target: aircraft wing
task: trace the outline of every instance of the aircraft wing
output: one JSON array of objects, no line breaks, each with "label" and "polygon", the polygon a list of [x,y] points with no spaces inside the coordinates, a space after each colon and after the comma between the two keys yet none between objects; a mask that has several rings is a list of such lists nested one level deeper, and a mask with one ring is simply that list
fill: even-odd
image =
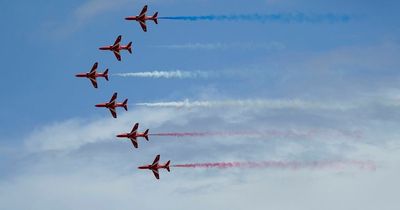
[{"label": "aircraft wing", "polygon": [[109,108],[110,111],[113,117],[113,118],[117,118],[117,114],[115,108]]},{"label": "aircraft wing", "polygon": [[158,163],[160,159],[160,155],[157,155],[155,159],[152,164],[152,166],[158,165]]},{"label": "aircraft wing", "polygon": [[98,67],[98,62],[96,62],[93,66],[90,72],[91,73],[95,73]]},{"label": "aircraft wing", "polygon": [[117,97],[117,93],[114,93],[111,99],[110,98],[110,103],[114,103]]},{"label": "aircraft wing", "polygon": [[142,17],[146,15],[147,10],[148,6],[146,5],[145,5],[140,13],[139,17]]},{"label": "aircraft wing", "polygon": [[113,46],[114,46],[120,43],[122,38],[122,37],[120,34],[115,41]]},{"label": "aircraft wing", "polygon": [[113,51],[114,54],[118,61],[121,61],[121,56],[119,51]]},{"label": "aircraft wing", "polygon": [[147,33],[147,27],[145,22],[143,21],[139,21],[140,25],[145,33],[146,31]]},{"label": "aircraft wing", "polygon": [[138,148],[138,146],[137,139],[131,138],[131,141],[134,147],[137,148]]},{"label": "aircraft wing", "polygon": [[92,78],[89,78],[91,82],[94,87],[94,88],[98,88],[96,77]]},{"label": "aircraft wing", "polygon": [[136,132],[139,126],[139,123],[136,123],[133,128],[131,132],[132,133]]},{"label": "aircraft wing", "polygon": [[152,171],[153,173],[157,180],[158,179],[161,177],[159,177],[159,173],[158,169],[152,169]]}]

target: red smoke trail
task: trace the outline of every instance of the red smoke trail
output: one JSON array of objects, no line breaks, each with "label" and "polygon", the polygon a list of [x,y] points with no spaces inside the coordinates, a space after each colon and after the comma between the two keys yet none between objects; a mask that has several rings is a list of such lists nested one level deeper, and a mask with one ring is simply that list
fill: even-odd
[{"label": "red smoke trail", "polygon": [[189,168],[217,168],[221,169],[234,168],[269,168],[290,169],[294,170],[301,169],[321,169],[326,168],[341,169],[349,167],[356,167],[360,169],[375,170],[376,166],[374,162],[368,161],[356,161],[313,161],[309,162],[287,161],[272,161],[250,162],[226,162],[208,163],[204,163],[182,164],[173,165],[170,167]]},{"label": "red smoke trail", "polygon": [[321,130],[298,131],[289,131],[273,130],[269,130],[264,132],[244,131],[236,132],[175,132],[161,133],[149,134],[155,136],[160,136],[183,137],[206,137],[211,136],[209,137],[215,136],[226,137],[230,136],[231,137],[235,136],[258,137],[299,137],[308,138],[318,136],[323,136],[323,134],[331,134],[335,136],[339,136],[352,138],[359,139],[362,137],[361,133],[358,131],[335,131],[329,130],[325,131]]}]

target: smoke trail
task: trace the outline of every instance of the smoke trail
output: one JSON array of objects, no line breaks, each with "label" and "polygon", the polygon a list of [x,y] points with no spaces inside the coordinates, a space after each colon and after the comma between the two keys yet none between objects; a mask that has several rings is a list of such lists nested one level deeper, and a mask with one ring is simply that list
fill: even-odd
[{"label": "smoke trail", "polygon": [[272,161],[250,162],[228,162],[206,163],[179,164],[177,164],[170,167],[185,168],[217,168],[221,169],[234,168],[269,168],[290,169],[294,170],[303,169],[325,169],[323,168],[341,169],[351,167],[355,167],[360,169],[375,170],[376,166],[374,162],[370,161],[359,161],[354,160],[350,161],[313,161],[309,162],[289,161]]},{"label": "smoke trail", "polygon": [[278,42],[264,43],[256,43],[249,42],[245,43],[192,43],[180,44],[168,45],[164,45],[154,46],[160,48],[164,48],[176,50],[228,50],[232,49],[251,50],[282,50],[286,48],[287,47],[283,44]]},{"label": "smoke trail", "polygon": [[345,110],[350,109],[355,107],[343,104],[325,103],[327,104],[312,102],[307,102],[299,100],[237,100],[215,101],[196,101],[190,102],[187,98],[183,101],[162,102],[150,103],[137,103],[136,106],[154,107],[175,108],[194,108],[198,107],[203,108],[228,107],[256,107],[268,109],[330,109]]},{"label": "smoke trail", "polygon": [[231,132],[233,131],[209,132],[178,132],[158,133],[148,134],[153,136],[176,137],[180,138],[183,137],[251,137],[255,138],[270,137],[276,137],[297,138],[310,138],[322,135],[329,134],[333,136],[346,137],[357,139],[360,139],[362,136],[359,131],[353,131],[319,130],[299,131],[291,130],[287,131],[279,130],[268,130],[263,132],[255,131],[237,131]]},{"label": "smoke trail", "polygon": [[199,71],[193,72],[176,70],[174,71],[152,71],[144,72],[124,73],[118,73],[114,74],[115,76],[126,77],[150,78],[163,78],[168,79],[175,78],[179,79],[192,78],[204,78],[208,77],[208,73]]},{"label": "smoke trail", "polygon": [[278,13],[276,14],[247,14],[241,15],[217,15],[195,16],[180,16],[160,17],[159,19],[177,20],[190,21],[252,21],[265,23],[266,22],[272,22],[295,23],[320,23],[324,22],[333,23],[343,23],[347,22],[352,18],[348,15],[328,14],[315,14],[293,13]]}]

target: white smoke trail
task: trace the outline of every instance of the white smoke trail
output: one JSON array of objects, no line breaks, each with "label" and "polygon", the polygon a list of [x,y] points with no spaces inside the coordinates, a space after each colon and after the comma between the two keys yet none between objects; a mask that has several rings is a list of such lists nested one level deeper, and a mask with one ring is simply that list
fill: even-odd
[{"label": "white smoke trail", "polygon": [[255,43],[250,42],[246,43],[190,43],[182,44],[166,45],[162,45],[156,46],[154,47],[163,48],[177,50],[228,50],[232,49],[249,50],[282,50],[286,48],[284,44],[278,42],[264,43]]},{"label": "white smoke trail", "polygon": [[326,103],[310,102],[295,99],[291,100],[266,100],[262,99],[252,100],[236,100],[214,101],[189,101],[189,99],[185,99],[184,101],[159,102],[151,103],[136,103],[137,106],[155,107],[178,108],[193,108],[200,107],[207,108],[230,107],[250,107],[270,109],[323,109],[346,110],[354,108],[354,106],[349,104]]},{"label": "white smoke trail", "polygon": [[168,79],[175,78],[179,79],[194,78],[204,78],[208,77],[208,73],[206,72],[198,71],[194,72],[186,71],[176,70],[174,71],[152,71],[142,72],[122,73],[118,73],[114,74],[115,76],[126,77],[150,78],[163,78]]}]

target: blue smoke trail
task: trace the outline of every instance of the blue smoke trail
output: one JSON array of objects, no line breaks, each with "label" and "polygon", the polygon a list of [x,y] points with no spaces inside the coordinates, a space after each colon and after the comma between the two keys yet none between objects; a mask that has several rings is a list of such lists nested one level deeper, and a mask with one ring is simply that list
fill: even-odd
[{"label": "blue smoke trail", "polygon": [[312,14],[308,15],[303,13],[294,13],[290,14],[259,14],[237,15],[218,15],[196,16],[179,16],[163,17],[159,17],[159,19],[177,20],[192,21],[200,21],[204,20],[209,21],[253,21],[265,23],[266,22],[272,22],[297,23],[319,23],[323,22],[334,23],[342,23],[347,22],[352,18],[348,15],[326,14]]}]

